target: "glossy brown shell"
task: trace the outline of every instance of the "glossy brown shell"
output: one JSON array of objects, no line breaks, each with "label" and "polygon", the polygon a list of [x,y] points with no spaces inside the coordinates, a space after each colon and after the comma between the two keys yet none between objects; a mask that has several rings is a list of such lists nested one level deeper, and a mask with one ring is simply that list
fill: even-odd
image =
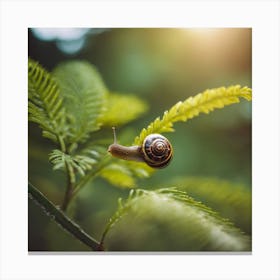
[{"label": "glossy brown shell", "polygon": [[150,166],[154,168],[163,168],[167,166],[172,158],[173,154],[173,150],[171,145],[167,138],[159,134],[149,134],[145,139],[142,146],[142,151],[145,162]]}]

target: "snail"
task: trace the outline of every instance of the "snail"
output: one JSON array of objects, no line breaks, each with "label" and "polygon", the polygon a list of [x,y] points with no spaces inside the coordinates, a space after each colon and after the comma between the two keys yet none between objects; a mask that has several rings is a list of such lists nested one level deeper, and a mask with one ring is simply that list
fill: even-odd
[{"label": "snail", "polygon": [[173,149],[168,139],[163,136],[159,134],[151,134],[146,137],[143,142],[142,146],[132,146],[128,147],[117,144],[115,128],[113,126],[114,143],[109,146],[108,151],[113,156],[124,160],[139,161],[144,162],[151,167],[156,168],[163,168],[167,166],[172,158],[173,154]]}]

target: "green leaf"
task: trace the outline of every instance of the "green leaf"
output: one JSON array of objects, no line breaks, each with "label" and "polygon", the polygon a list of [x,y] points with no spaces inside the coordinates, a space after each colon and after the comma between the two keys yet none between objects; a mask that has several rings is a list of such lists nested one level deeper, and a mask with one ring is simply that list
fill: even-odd
[{"label": "green leaf", "polygon": [[56,149],[52,151],[52,152],[49,156],[49,158],[50,162],[54,165],[53,168],[55,170],[59,170],[68,171],[71,179],[71,182],[74,183],[76,182],[76,173],[77,171],[80,176],[84,177],[87,170],[91,170],[93,165],[97,163],[97,162],[94,158],[84,155],[70,155],[63,152],[59,150]]},{"label": "green leaf", "polygon": [[238,227],[248,234],[251,235],[252,217],[252,195],[251,190],[249,187],[239,183],[232,183],[225,180],[214,178],[186,177],[188,178],[181,177],[183,178],[175,178],[168,183],[176,187],[181,190],[185,191],[191,196],[219,212],[221,216],[229,219]]},{"label": "green leaf", "polygon": [[145,128],[141,131],[140,135],[135,138],[134,143],[136,145],[141,145],[146,137],[150,134],[155,133],[170,132],[174,131],[173,126],[175,122],[181,121],[185,122],[190,119],[197,116],[201,113],[207,114],[217,108],[222,108],[227,105],[240,102],[240,98],[243,98],[249,101],[252,97],[252,91],[250,88],[246,87],[241,88],[240,84],[234,86],[226,87],[222,87],[214,89],[208,89],[202,93],[200,93],[193,97],[191,97],[182,102],[181,101],[176,104],[167,111],[165,111],[162,117],[157,118]]},{"label": "green leaf", "polygon": [[189,197],[185,192],[170,188],[172,189],[162,189],[155,191],[137,190],[133,190],[126,202],[119,201],[119,207],[116,213],[110,220],[104,231],[102,238],[102,242],[109,251],[251,251],[251,239],[228,221],[222,218],[215,212],[201,203]]},{"label": "green leaf", "polygon": [[147,178],[151,176],[155,171],[155,169],[147,165],[146,163],[142,162],[127,161],[123,161],[119,164],[125,165],[135,177],[140,178]]},{"label": "green leaf", "polygon": [[113,163],[106,166],[100,171],[99,176],[111,183],[113,185],[119,187],[127,188],[131,188],[135,187],[135,181],[133,175],[129,169],[125,165],[121,165]]},{"label": "green leaf", "polygon": [[29,58],[28,65],[28,115],[29,121],[35,122],[42,128],[42,132],[43,136],[52,140],[52,141],[60,143],[62,149],[65,149],[64,144],[64,139],[68,133],[66,124],[65,126],[66,116],[65,109],[63,105],[63,99],[60,92],[57,84],[49,73],[41,66],[36,62]]},{"label": "green leaf", "polygon": [[65,100],[65,105],[67,109],[68,119],[70,123],[70,133],[69,142],[72,143],[84,142],[89,137],[90,133],[99,129],[101,124],[98,120],[103,112],[105,97],[107,90],[100,75],[93,65],[84,61],[70,61],[61,64],[55,68],[53,75],[61,89],[61,93]]},{"label": "green leaf", "polygon": [[137,178],[146,178],[150,177],[155,170],[146,164],[141,162],[126,161],[115,159],[111,163],[106,166],[100,171],[99,176],[107,181],[114,186],[122,188],[133,188],[137,187]]},{"label": "green leaf", "polygon": [[141,115],[146,112],[148,107],[146,103],[136,96],[132,95],[125,95],[123,94],[110,92],[107,96],[106,101],[106,109],[103,115],[98,119],[102,124],[106,126],[117,126],[125,124],[137,118]]}]

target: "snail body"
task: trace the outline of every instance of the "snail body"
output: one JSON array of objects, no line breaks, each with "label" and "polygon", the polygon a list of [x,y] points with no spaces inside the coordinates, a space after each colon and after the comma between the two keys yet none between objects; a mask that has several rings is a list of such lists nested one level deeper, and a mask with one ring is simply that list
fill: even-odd
[{"label": "snail body", "polygon": [[108,150],[112,155],[112,156],[126,160],[145,162],[145,163],[154,168],[163,168],[167,166],[172,158],[173,154],[173,150],[171,145],[167,138],[159,134],[151,134],[146,137],[143,142],[142,146],[132,146],[128,147],[117,144],[115,129],[113,127],[114,139],[114,143],[109,146]]}]

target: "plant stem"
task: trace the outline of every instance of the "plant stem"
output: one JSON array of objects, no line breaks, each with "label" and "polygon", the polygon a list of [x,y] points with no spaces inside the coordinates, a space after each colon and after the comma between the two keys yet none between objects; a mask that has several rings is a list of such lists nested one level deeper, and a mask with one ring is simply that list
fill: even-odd
[{"label": "plant stem", "polygon": [[30,183],[28,181],[28,190],[29,198],[30,198],[37,202],[44,210],[44,212],[54,218],[55,221],[63,227],[66,231],[70,233],[74,236],[84,244],[91,248],[94,251],[98,251],[102,249],[102,247],[100,243],[94,239],[84,231],[83,231],[81,227],[75,223],[67,216],[60,210],[50,201],[36,188]]},{"label": "plant stem", "polygon": [[57,135],[59,136],[57,136],[60,146],[60,147],[63,153],[64,152],[66,151],[66,147],[63,139],[62,136]]},{"label": "plant stem", "polygon": [[[69,202],[71,198],[74,186],[74,172],[70,165],[66,162],[67,178],[67,184],[64,197],[63,198],[61,209],[66,212]],[[66,147],[64,141],[62,137],[58,135],[57,137],[58,137],[59,142],[61,151],[64,153],[66,152]]]},{"label": "plant stem", "polygon": [[74,187],[74,183],[75,177],[73,168],[66,162],[67,178],[67,184],[63,201],[61,208],[65,213],[66,211],[72,196]]},{"label": "plant stem", "polygon": [[96,167],[96,168],[91,170],[87,175],[83,177],[77,185],[74,184],[73,179],[73,173],[74,171],[72,170],[70,165],[67,165],[67,179],[68,181],[63,201],[61,208],[63,211],[67,211],[67,209],[70,203],[77,194],[88,182],[96,177],[103,168],[107,165],[110,158],[110,155],[105,155],[102,160]]},{"label": "plant stem", "polygon": [[65,194],[63,200],[63,202],[61,208],[64,212],[66,212],[70,201],[72,196],[73,191],[73,187],[71,183],[69,185],[68,183],[65,191]]},{"label": "plant stem", "polygon": [[110,155],[105,155],[101,162],[100,162],[96,168],[91,170],[87,175],[83,177],[79,183],[77,184],[73,190],[72,195],[69,201],[70,204],[70,202],[77,194],[88,182],[96,177],[103,168],[107,165],[110,158]]}]

